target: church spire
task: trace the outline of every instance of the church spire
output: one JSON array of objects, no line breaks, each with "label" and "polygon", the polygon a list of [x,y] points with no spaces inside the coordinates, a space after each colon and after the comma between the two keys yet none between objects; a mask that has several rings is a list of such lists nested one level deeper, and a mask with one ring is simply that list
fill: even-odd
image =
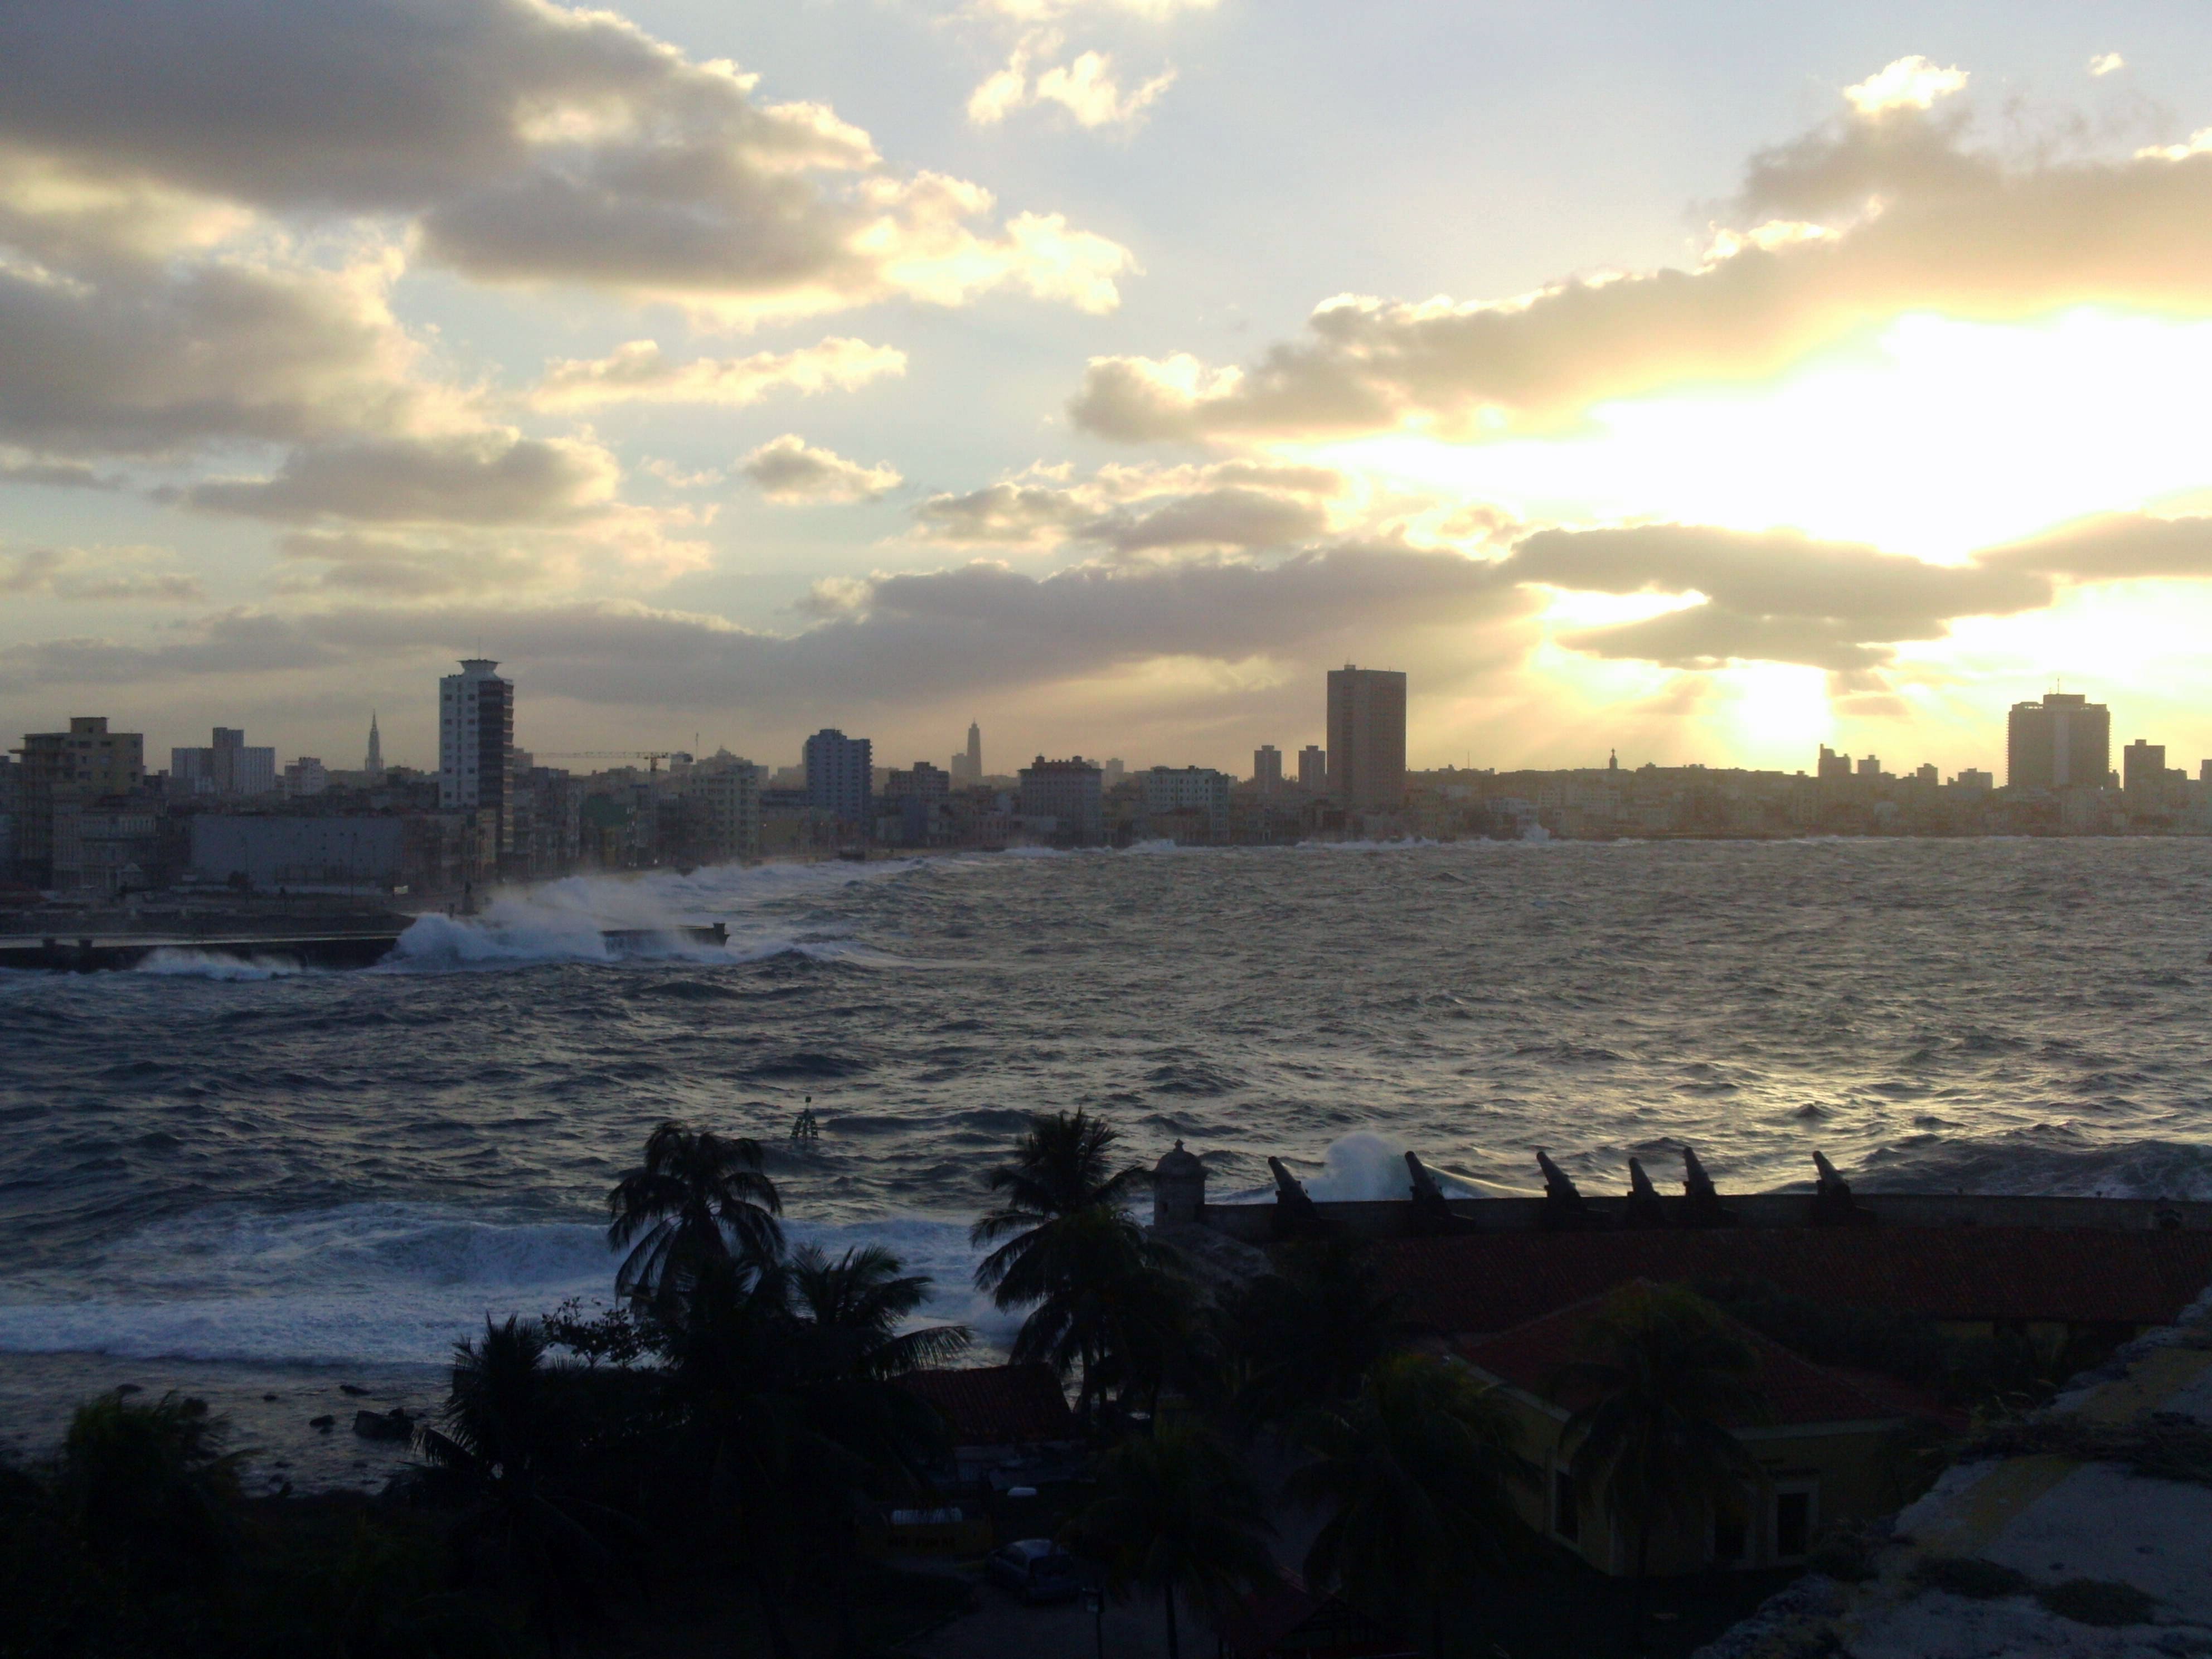
[{"label": "church spire", "polygon": [[375,711],[373,709],[364,769],[371,781],[380,781],[384,775],[385,768],[381,750],[380,737]]}]

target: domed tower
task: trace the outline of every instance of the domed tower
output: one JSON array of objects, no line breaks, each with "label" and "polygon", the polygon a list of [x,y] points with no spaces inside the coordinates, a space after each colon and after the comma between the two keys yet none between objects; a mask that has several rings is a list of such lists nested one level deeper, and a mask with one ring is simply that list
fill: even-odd
[{"label": "domed tower", "polygon": [[1158,1229],[1197,1224],[1204,1205],[1206,1172],[1200,1158],[1186,1151],[1181,1139],[1159,1159],[1153,1172],[1154,1204],[1153,1227]]}]

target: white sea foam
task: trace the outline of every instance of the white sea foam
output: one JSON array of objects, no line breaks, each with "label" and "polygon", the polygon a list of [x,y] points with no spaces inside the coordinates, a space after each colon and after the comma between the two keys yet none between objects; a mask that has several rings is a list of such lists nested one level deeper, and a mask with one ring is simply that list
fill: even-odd
[{"label": "white sea foam", "polygon": [[155,951],[136,965],[131,971],[159,976],[195,978],[228,981],[259,981],[293,976],[309,971],[296,963],[261,957],[246,959],[182,947],[167,947]]},{"label": "white sea foam", "polygon": [[[703,866],[687,873],[656,872],[637,876],[586,875],[498,893],[477,916],[459,917],[432,913],[418,917],[402,936],[384,970],[404,972],[567,962],[604,963],[643,958],[715,964],[748,962],[787,952],[871,966],[908,966],[896,956],[822,937],[822,928],[793,927],[788,913],[792,902],[906,876],[917,866],[912,860],[878,860],[859,866],[839,862]],[[693,939],[685,929],[718,921],[727,928],[727,944],[718,946]],[[609,930],[631,936],[610,942]]]},{"label": "white sea foam", "polygon": [[[544,1313],[569,1297],[603,1306],[611,1295],[617,1259],[597,1223],[493,1218],[439,1206],[381,1202],[285,1213],[202,1213],[155,1224],[111,1246],[97,1265],[98,1297],[31,1293],[0,1305],[0,1353],[94,1352],[124,1358],[320,1364],[440,1363],[486,1318]],[[960,1222],[912,1217],[847,1224],[795,1222],[786,1229],[793,1245],[814,1243],[834,1255],[853,1247],[878,1243],[936,1281],[925,1316],[932,1322],[969,1322],[988,1344],[1011,1340],[1011,1324],[969,1288],[975,1253]]]}]

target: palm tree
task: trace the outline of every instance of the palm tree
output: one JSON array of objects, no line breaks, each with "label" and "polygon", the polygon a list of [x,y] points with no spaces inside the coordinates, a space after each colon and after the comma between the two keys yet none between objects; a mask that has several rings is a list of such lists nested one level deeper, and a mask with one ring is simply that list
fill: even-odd
[{"label": "palm tree", "polygon": [[1063,1376],[1080,1367],[1078,1415],[1088,1419],[1114,1380],[1148,1386],[1164,1372],[1176,1328],[1188,1324],[1174,1312],[1180,1283],[1172,1277],[1173,1253],[1148,1237],[1127,1212],[1100,1204],[1052,1222],[1050,1240],[1024,1264],[1050,1272],[1013,1343],[1010,1358],[1018,1364],[1045,1362]]},{"label": "palm tree", "polygon": [[1254,1279],[1228,1308],[1228,1339],[1242,1373],[1234,1404],[1245,1421],[1261,1424],[1285,1421],[1305,1408],[1339,1404],[1352,1395],[1375,1364],[1406,1340],[1407,1333],[1397,1297],[1382,1288],[1373,1261],[1355,1243],[1330,1240],[1286,1246],[1280,1271]]},{"label": "palm tree", "polygon": [[1104,1562],[1109,1589],[1119,1598],[1136,1589],[1158,1593],[1164,1601],[1169,1659],[1181,1659],[1176,1596],[1217,1611],[1234,1594],[1273,1579],[1276,1571],[1264,1540],[1269,1530],[1257,1489],[1238,1459],[1204,1430],[1187,1422],[1159,1426],[1152,1436],[1127,1438],[1098,1462],[1096,1498],[1069,1522],[1065,1534],[1075,1547]]},{"label": "palm tree", "polygon": [[993,1170],[986,1178],[989,1191],[1005,1194],[1003,1201],[974,1224],[970,1242],[978,1246],[1003,1240],[975,1268],[976,1288],[994,1292],[997,1307],[1006,1310],[1042,1299],[1066,1278],[1060,1249],[1068,1220],[1096,1210],[1122,1213],[1131,1194],[1146,1177],[1140,1165],[1110,1170],[1117,1133],[1108,1123],[1079,1110],[1033,1115],[1010,1164]]},{"label": "palm tree", "polygon": [[1636,1590],[1632,1615],[1631,1646],[1640,1644],[1652,1533],[1667,1522],[1691,1528],[1762,1480],[1759,1465],[1729,1427],[1730,1422],[1755,1422],[1768,1415],[1767,1402],[1757,1387],[1759,1355],[1711,1304],[1683,1286],[1655,1287],[1641,1281],[1620,1287],[1582,1334],[1589,1358],[1563,1369],[1559,1383],[1595,1391],[1559,1431],[1572,1479],[1631,1528],[1634,1538]]},{"label": "palm tree", "polygon": [[1293,1440],[1315,1458],[1291,1475],[1289,1492],[1302,1502],[1326,1504],[1331,1511],[1306,1557],[1305,1571],[1310,1584],[1338,1586],[1355,1602],[1381,1609],[1417,1600],[1427,1603],[1432,1652],[1442,1654],[1444,1596],[1474,1561],[1496,1567],[1518,1528],[1508,1487],[1530,1479],[1516,1453],[1519,1428],[1510,1411],[1462,1365],[1418,1352],[1401,1352],[1376,1364],[1349,1402],[1313,1409],[1295,1425]]},{"label": "palm tree", "polygon": [[568,1620],[598,1611],[597,1587],[615,1565],[614,1553],[600,1534],[621,1524],[614,1512],[579,1495],[568,1476],[580,1434],[565,1368],[545,1364],[547,1338],[540,1328],[510,1316],[501,1325],[487,1322],[482,1338],[457,1344],[443,1429],[424,1428],[416,1437],[420,1452],[447,1484],[460,1486],[475,1502],[461,1534],[491,1544],[526,1588],[532,1617],[552,1654],[559,1654],[561,1630]]},{"label": "palm tree", "polygon": [[781,1251],[781,1200],[772,1180],[763,1172],[762,1151],[748,1138],[726,1138],[672,1120],[662,1122],[647,1139],[643,1164],[623,1176],[609,1195],[610,1242],[615,1248],[631,1247],[617,1275],[617,1292],[664,1311],[687,1293],[707,1263],[732,1261],[755,1265],[775,1259]]},{"label": "palm tree", "polygon": [[931,1326],[901,1331],[901,1326],[922,1305],[933,1282],[927,1275],[905,1273],[899,1258],[878,1245],[850,1249],[833,1262],[818,1246],[806,1245],[791,1257],[791,1286],[797,1312],[819,1335],[836,1344],[843,1369],[856,1376],[884,1379],[957,1358],[972,1345],[972,1333],[962,1326]]}]

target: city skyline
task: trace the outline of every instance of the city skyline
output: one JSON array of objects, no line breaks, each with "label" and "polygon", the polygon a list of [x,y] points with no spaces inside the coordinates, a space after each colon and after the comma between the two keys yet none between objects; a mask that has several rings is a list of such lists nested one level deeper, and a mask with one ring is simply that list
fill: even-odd
[{"label": "city skyline", "polygon": [[938,765],[976,719],[1012,754],[1122,750],[1235,768],[1260,744],[1304,745],[1308,678],[1342,660],[1394,660],[1413,674],[1408,764],[1564,765],[1612,750],[1660,762],[1790,766],[1814,743],[1984,768],[2002,754],[2005,710],[2063,671],[2185,754],[2212,752],[2212,521],[2193,394],[2211,360],[2212,75],[2185,8],[1869,5],[1836,19],[1664,13],[1599,0],[1566,16],[1415,6],[1359,15],[1304,0],[893,0],[747,9],[661,0],[574,14],[532,0],[453,0],[447,36],[404,5],[170,8],[38,10],[0,74],[0,725],[25,732],[95,707],[166,749],[203,738],[202,709],[291,753],[330,756],[374,706],[396,757],[430,754],[436,725],[405,693],[450,659],[495,653],[535,690],[531,747],[731,747],[787,756],[825,720]]}]

